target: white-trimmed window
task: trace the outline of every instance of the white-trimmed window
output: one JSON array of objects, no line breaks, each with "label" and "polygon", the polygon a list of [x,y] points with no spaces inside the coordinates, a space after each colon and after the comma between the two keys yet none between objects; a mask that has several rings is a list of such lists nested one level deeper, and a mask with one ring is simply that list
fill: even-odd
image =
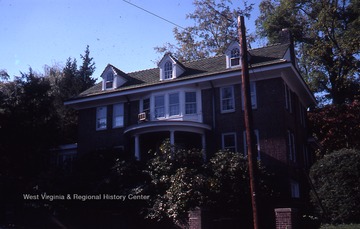
[{"label": "white-trimmed window", "polygon": [[164,95],[157,95],[159,96],[155,96],[155,118],[165,117],[165,99]]},{"label": "white-trimmed window", "polygon": [[169,94],[169,115],[171,116],[180,115],[180,108],[179,93],[171,93],[173,94]]},{"label": "white-trimmed window", "polygon": [[185,114],[196,114],[197,112],[197,107],[196,92],[185,92]]},{"label": "white-trimmed window", "polygon": [[106,89],[111,89],[113,88],[114,76],[112,72],[108,72],[110,73],[107,73],[106,77],[105,86]]},{"label": "white-trimmed window", "polygon": [[234,48],[231,50],[230,57],[230,66],[232,67],[241,65],[240,64],[240,53],[239,48]]},{"label": "white-trimmed window", "polygon": [[[255,143],[255,147],[257,154],[257,159],[260,160],[261,160],[260,145],[259,136],[259,132],[256,128],[256,130],[254,130],[255,138],[254,140],[256,141]],[[244,155],[246,158],[248,150],[248,145],[246,139],[246,131],[243,131],[243,135],[244,149]]]},{"label": "white-trimmed window", "polygon": [[118,103],[120,104],[114,104],[113,107],[113,128],[122,127],[124,126],[124,104],[122,103]]},{"label": "white-trimmed window", "polygon": [[96,130],[102,130],[107,128],[107,107],[105,106],[101,106],[103,107],[97,107],[96,114]]},{"label": "white-trimmed window", "polygon": [[[256,83],[255,81],[251,81],[250,84],[250,93],[252,109],[256,109],[257,107],[257,96],[256,87]],[[244,109],[244,97],[243,93],[241,93],[242,97],[242,109]]]},{"label": "white-trimmed window", "polygon": [[147,99],[143,99],[142,102],[142,113],[143,111],[146,115],[146,119],[149,120],[150,120],[150,98],[145,98]]},{"label": "white-trimmed window", "polygon": [[295,140],[294,133],[292,131],[288,130],[287,132],[288,138],[288,144],[289,160],[295,162],[296,162],[296,151]]},{"label": "white-trimmed window", "polygon": [[291,197],[294,198],[300,198],[300,189],[299,185],[300,186],[298,182],[294,180],[292,180],[290,181],[291,193]]},{"label": "white-trimmed window", "polygon": [[285,93],[285,107],[291,114],[293,111],[292,96],[292,92],[290,88],[284,83]]},{"label": "white-trimmed window", "polygon": [[167,61],[164,66],[164,79],[170,79],[172,78],[173,68],[171,61]]},{"label": "white-trimmed window", "polygon": [[221,111],[222,113],[227,112],[231,112],[235,110],[234,101],[234,90],[233,86],[228,86],[230,87],[224,87],[220,88],[221,104]]},{"label": "white-trimmed window", "polygon": [[222,136],[222,149],[224,150],[228,150],[233,152],[237,152],[237,146],[236,133],[223,133]]}]

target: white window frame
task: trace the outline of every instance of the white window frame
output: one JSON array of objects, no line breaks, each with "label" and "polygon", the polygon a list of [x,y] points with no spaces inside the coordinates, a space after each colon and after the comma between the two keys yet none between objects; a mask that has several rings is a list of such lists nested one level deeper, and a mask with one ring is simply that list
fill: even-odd
[{"label": "white window frame", "polygon": [[296,146],[294,133],[292,131],[288,130],[287,132],[288,138],[288,146],[289,160],[293,162],[296,162]]},{"label": "white window frame", "polygon": [[[181,112],[180,101],[180,96],[179,92],[174,92],[176,93],[169,93],[168,96],[169,100],[168,98],[168,106],[169,116],[179,116]],[[177,96],[177,101],[176,103],[172,103],[171,98],[173,96]],[[177,108],[177,112],[173,113],[171,112],[173,112],[173,108]]]},{"label": "white window frame", "polygon": [[[257,99],[256,82],[254,81],[250,81],[250,93],[252,109],[257,109]],[[242,101],[241,99],[242,103],[242,110],[244,110],[244,94],[243,92],[241,93]]]},{"label": "white window frame", "polygon": [[[234,112],[235,110],[234,88],[235,87],[231,86],[220,87],[220,101],[221,113],[223,113]],[[224,92],[223,90],[227,89],[230,88],[231,93],[231,97],[227,98],[224,98]],[[224,104],[222,103],[226,100],[229,100],[232,106],[232,108],[230,108],[224,109]]]},{"label": "white window frame", "polygon": [[[151,98],[149,97],[145,97],[147,98],[143,98],[141,101],[141,104],[140,111],[145,113],[146,115],[146,119],[149,120],[150,120],[151,108]],[[148,108],[146,108],[144,107],[145,103],[145,100],[148,100],[149,104],[148,102]]]},{"label": "white window frame", "polygon": [[111,89],[113,89],[114,79],[114,74],[112,72],[108,72],[105,77],[105,88],[106,90]]},{"label": "white window frame", "polygon": [[[230,132],[226,133],[223,133],[222,136],[222,149],[225,150],[229,150],[235,152],[237,152],[237,137],[236,132]],[[234,141],[234,145],[233,146],[229,146],[225,145],[226,143],[225,138],[229,136],[232,136]]]},{"label": "white window frame", "polygon": [[164,78],[165,80],[170,79],[174,78],[173,77],[173,63],[170,61],[166,61],[164,65]]},{"label": "white window frame", "polygon": [[292,180],[290,181],[291,197],[294,198],[300,198],[300,187],[299,182],[295,181],[296,180]]},{"label": "white window frame", "polygon": [[[113,128],[119,128],[124,126],[124,105],[123,103],[113,104]],[[118,124],[117,120],[121,120],[120,121]]]},{"label": "white window frame", "polygon": [[291,114],[293,111],[293,107],[292,96],[292,92],[291,90],[286,83],[284,83],[285,93],[285,107]]},{"label": "white window frame", "polygon": [[[166,106],[165,95],[163,94],[159,95],[155,95],[154,98],[154,117],[157,118],[165,118],[166,114]],[[161,97],[163,98],[163,102],[162,106],[157,106],[157,97]],[[158,109],[163,109],[163,112],[160,116],[158,113]]]},{"label": "white window frame", "polygon": [[[107,129],[107,108],[106,106],[96,107],[96,130],[103,130]],[[101,124],[102,121],[105,124]]]},{"label": "white window frame", "polygon": [[[256,128],[254,131],[256,143],[255,145],[257,153],[257,160],[261,160],[260,142],[259,132],[258,128],[257,130]],[[243,135],[244,151],[244,156],[247,157],[248,146],[246,138],[246,131],[243,131]]]},{"label": "white window frame", "polygon": [[[231,48],[230,55],[230,67],[235,67],[240,65],[240,49],[236,47],[232,49]],[[233,64],[233,61],[237,62],[237,64]]]},{"label": "white window frame", "polygon": [[[195,91],[185,91],[184,93],[185,99],[184,97],[185,108],[185,112],[184,110],[185,115],[192,115],[197,114],[197,92]],[[190,94],[194,94],[195,101],[187,101],[187,95]],[[186,108],[190,107],[189,108],[189,109]],[[193,109],[194,108],[196,109]]]}]

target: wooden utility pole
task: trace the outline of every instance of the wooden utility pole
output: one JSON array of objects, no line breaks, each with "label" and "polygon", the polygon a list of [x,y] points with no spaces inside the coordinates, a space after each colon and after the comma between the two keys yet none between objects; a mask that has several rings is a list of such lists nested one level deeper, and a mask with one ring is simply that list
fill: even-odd
[{"label": "wooden utility pole", "polygon": [[242,80],[242,90],[244,101],[244,122],[246,131],[247,153],[249,171],[250,187],[253,217],[253,223],[254,229],[259,229],[258,222],[257,206],[256,195],[256,187],[255,176],[256,156],[254,136],[253,126],[252,109],[250,89],[249,73],[248,66],[248,57],[246,40],[246,36],[244,20],[244,16],[238,16],[238,29],[240,46],[241,64],[242,72],[241,76]]}]

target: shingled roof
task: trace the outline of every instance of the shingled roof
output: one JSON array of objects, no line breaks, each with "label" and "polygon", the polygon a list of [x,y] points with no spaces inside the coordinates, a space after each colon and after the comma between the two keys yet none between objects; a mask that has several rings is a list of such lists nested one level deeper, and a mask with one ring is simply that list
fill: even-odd
[{"label": "shingled roof", "polygon": [[[139,71],[128,73],[127,74],[118,69],[114,66],[111,66],[117,74],[127,79],[127,82],[120,87],[112,90],[102,90],[102,84],[101,82],[83,92],[77,97],[74,99],[97,95],[101,94],[112,93],[135,88],[145,87],[153,85],[170,83],[185,80],[196,78],[209,76],[217,74],[235,71],[239,71],[239,68],[226,68],[226,55],[220,55],[214,57],[206,58],[194,61],[181,63],[185,70],[183,74],[175,79],[164,81],[160,81],[160,73],[159,68],[155,68]],[[249,49],[250,59],[250,68],[253,68],[275,64],[284,62],[284,56],[289,48],[289,44],[279,44],[250,50]]]}]

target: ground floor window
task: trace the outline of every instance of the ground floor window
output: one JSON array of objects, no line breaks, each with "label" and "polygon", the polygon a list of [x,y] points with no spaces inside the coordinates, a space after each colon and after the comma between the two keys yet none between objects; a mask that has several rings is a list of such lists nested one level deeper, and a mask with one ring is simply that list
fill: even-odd
[{"label": "ground floor window", "polygon": [[222,149],[224,150],[228,150],[233,152],[237,152],[237,148],[236,133],[225,133],[223,134],[222,135]]}]

